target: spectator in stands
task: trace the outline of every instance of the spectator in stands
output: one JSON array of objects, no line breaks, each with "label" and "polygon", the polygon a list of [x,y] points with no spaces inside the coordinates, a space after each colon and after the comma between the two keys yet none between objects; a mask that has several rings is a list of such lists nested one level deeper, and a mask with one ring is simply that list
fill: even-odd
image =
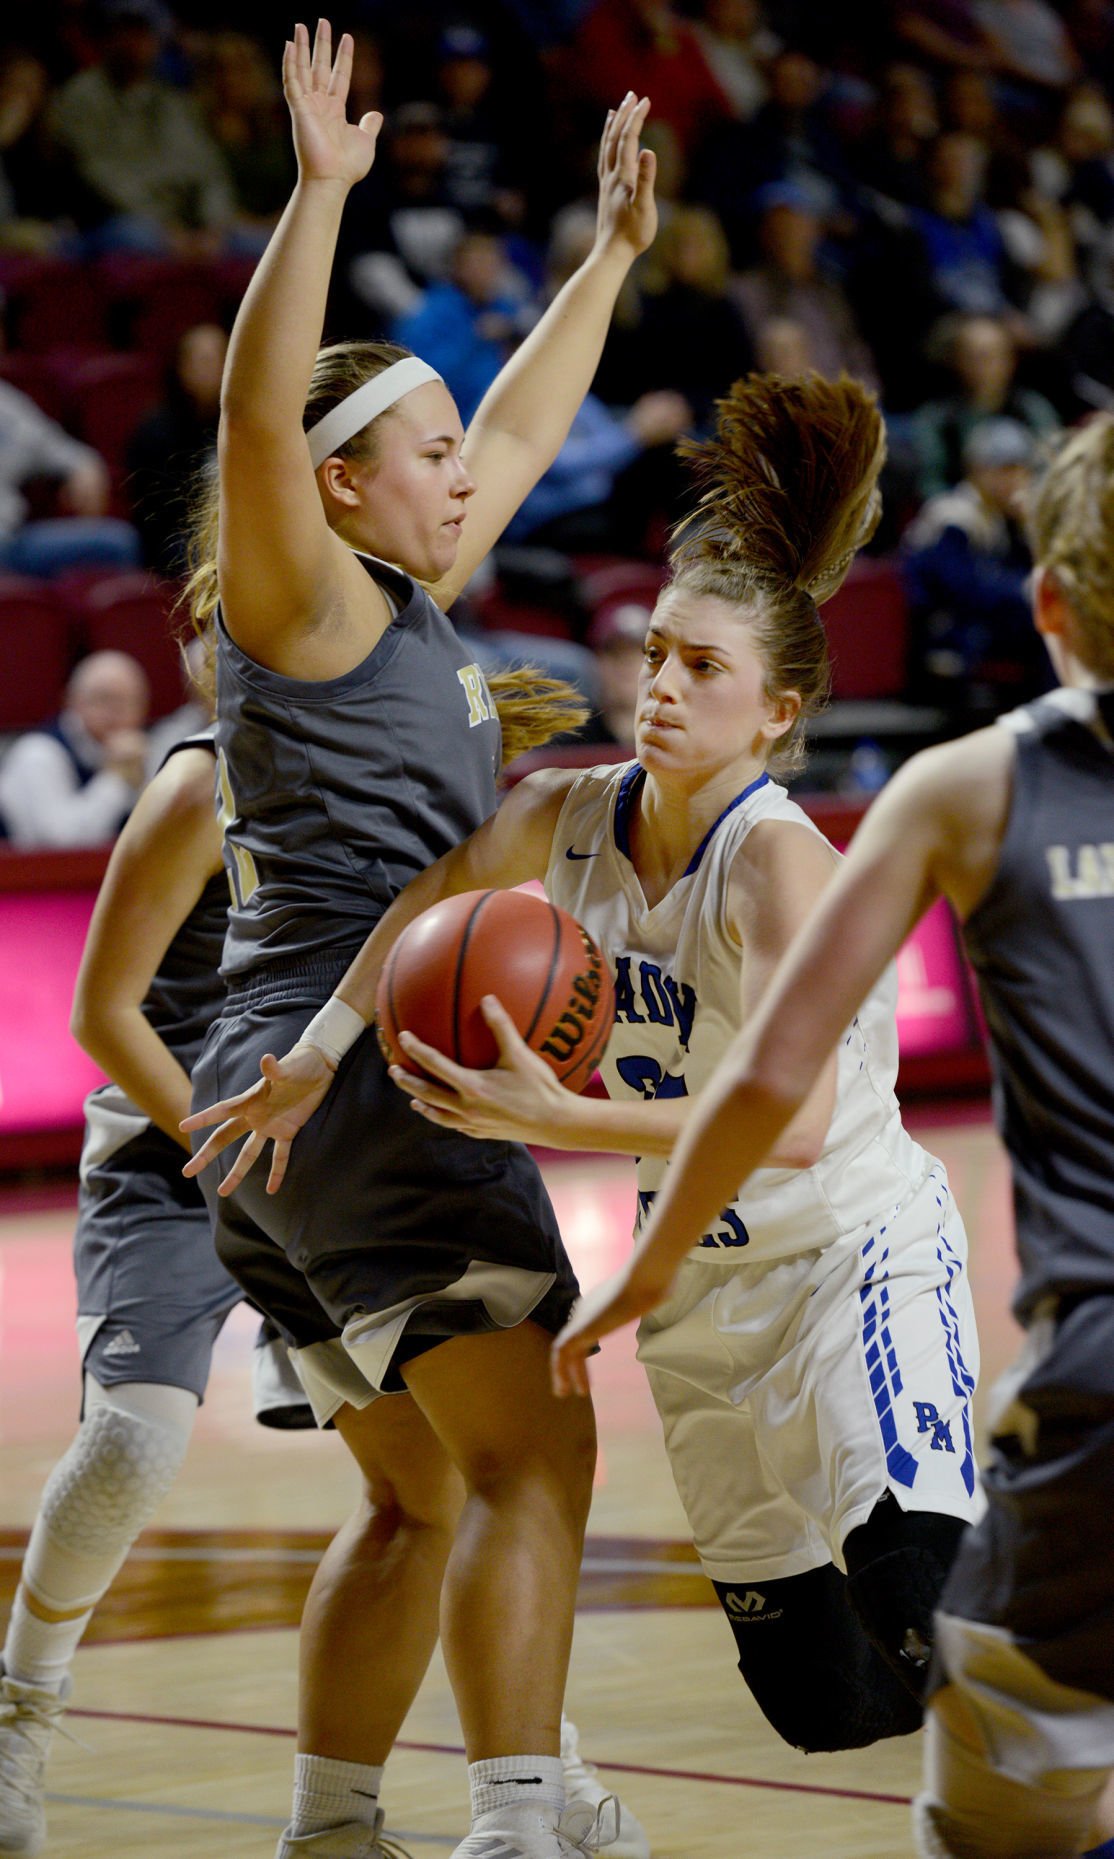
[{"label": "spectator in stands", "polygon": [[[84,565],[135,566],[140,558],[139,538],[130,524],[108,515],[111,481],[101,456],[66,432],[26,395],[0,379],[0,570],[35,575],[49,575]],[[31,518],[25,491],[41,480],[51,480],[57,516]]]},{"label": "spectator in stands", "polygon": [[1001,318],[979,315],[958,319],[949,334],[948,361],[955,380],[955,390],[945,398],[925,403],[914,416],[911,429],[917,464],[919,494],[924,499],[953,488],[962,475],[965,446],[972,432],[987,419],[1010,418],[1038,438],[1056,431],[1061,423],[1050,402],[1037,392],[1016,383],[1017,349],[1009,324]]},{"label": "spectator in stands", "polygon": [[984,200],[988,151],[983,141],[963,132],[947,132],[938,138],[929,157],[929,205],[911,210],[911,220],[923,246],[939,314],[950,312],[998,316],[1014,307],[1008,287],[1009,271],[1005,244],[994,215]]},{"label": "spectator in stands", "polygon": [[478,227],[463,232],[453,254],[450,278],[427,288],[415,308],[394,323],[393,339],[428,361],[445,379],[467,426],[486,390],[535,316],[522,279],[509,265],[499,233]]},{"label": "spectator in stands", "polygon": [[1039,90],[1064,89],[1080,76],[1080,62],[1062,18],[1046,0],[974,0],[973,12],[987,42],[993,67],[1001,76],[1017,84]]},{"label": "spectator in stands", "polygon": [[141,421],[128,447],[126,488],[134,521],[141,536],[144,563],[160,575],[175,579],[186,571],[187,500],[196,475],[215,454],[222,374],[228,345],[227,332],[217,324],[196,324],[181,336],[168,371],[164,401]]},{"label": "spectator in stands", "polygon": [[763,262],[737,278],[732,287],[753,343],[758,341],[763,326],[773,318],[787,318],[805,330],[814,366],[822,375],[832,379],[844,370],[874,389],[879,383],[873,358],[859,332],[851,305],[837,280],[825,275],[818,258],[823,226],[808,195],[793,183],[776,183],[762,193],[759,232]]},{"label": "spectator in stands", "polygon": [[894,19],[894,30],[898,40],[937,69],[945,72],[958,68],[990,68],[991,54],[986,36],[977,18],[973,0],[899,0]]},{"label": "spectator in stands", "polygon": [[390,321],[417,308],[424,290],[447,277],[452,257],[465,228],[465,218],[449,199],[447,177],[449,145],[440,108],[432,102],[416,101],[401,105],[389,117],[383,133],[382,155],[349,203],[341,229],[337,269],[351,299],[351,311],[338,299],[337,323],[347,337],[367,329],[378,335]]},{"label": "spectator in stands", "polygon": [[693,27],[665,0],[597,0],[577,33],[574,47],[576,76],[583,93],[606,109],[628,89],[651,98],[654,117],[668,123],[687,157],[714,121],[731,115],[730,103],[707,63]]},{"label": "spectator in stands", "polygon": [[102,57],[96,64],[68,79],[55,97],[51,113],[52,132],[72,161],[93,205],[86,241],[88,251],[125,250],[152,252],[208,250],[218,243],[235,217],[236,200],[225,164],[193,101],[159,77],[155,69],[167,18],[158,0],[107,0]]},{"label": "spectator in stands", "polygon": [[242,31],[218,31],[203,45],[199,99],[207,131],[221,153],[235,197],[236,218],[227,242],[234,248],[253,255],[262,252],[291,191],[295,172],[285,111],[272,68],[257,40]]},{"label": "spectator in stands", "polygon": [[697,429],[711,421],[715,399],[733,382],[753,367],[753,346],[740,309],[728,292],[728,245],[718,218],[706,207],[680,205],[660,232],[653,254],[660,287],[645,295],[639,331],[639,378],[679,392],[689,404]]},{"label": "spectator in stands", "polygon": [[67,684],[62,712],[55,720],[18,738],[0,766],[0,819],[16,846],[65,847],[97,845],[112,839],[128,815],[144,782],[147,741],[144,731],[148,704],[148,682],[140,665],[126,653],[99,650],[79,663]]},{"label": "spectator in stands", "polygon": [[778,37],[764,24],[759,0],[702,0],[694,23],[694,30],[705,60],[739,121],[746,121],[754,116],[768,96],[767,68],[781,48]]},{"label": "spectator in stands", "polygon": [[928,196],[925,162],[926,152],[940,130],[935,91],[926,73],[916,65],[897,62],[883,72],[875,121],[853,151],[860,187],[906,206],[927,206]]},{"label": "spectator in stands", "polygon": [[922,691],[927,687],[961,713],[1000,710],[1038,694],[1049,682],[1047,662],[1031,621],[1028,581],[1032,564],[1023,524],[1023,503],[1031,480],[1035,443],[1030,430],[1011,418],[992,418],[974,427],[964,446],[965,477],[955,488],[929,500],[906,533],[904,563]]},{"label": "spectator in stands", "polygon": [[646,637],[653,609],[648,603],[623,596],[604,602],[592,618],[585,641],[595,654],[598,684],[597,709],[577,734],[576,740],[588,744],[616,744],[633,747],[634,725],[639,675],[644,661]]},{"label": "spectator in stands", "polygon": [[45,64],[31,52],[18,46],[0,53],[0,244],[6,249],[45,251],[53,249],[61,235],[62,225],[75,211],[75,183],[46,129],[49,81]]},{"label": "spectator in stands", "polygon": [[1090,287],[1088,298],[1057,344],[1057,356],[1065,383],[1064,404],[1069,418],[1077,418],[1097,410],[1114,410],[1114,224],[1092,253],[1086,270]]},{"label": "spectator in stands", "polygon": [[[671,389],[654,387],[643,393],[626,410],[615,410],[593,392],[586,396],[559,455],[517,511],[504,533],[505,542],[574,552],[616,548],[639,556],[655,546],[650,533],[673,486],[672,445],[692,424],[692,410],[684,397]],[[574,205],[556,218],[547,258],[547,290],[552,297],[577,268],[594,240],[595,215]]]},{"label": "spectator in stands", "polygon": [[493,94],[494,74],[487,37],[475,26],[463,23],[449,26],[442,32],[438,48],[438,89],[448,145],[445,176],[448,199],[466,217],[482,213],[494,217],[507,226],[521,225],[527,204],[520,183],[520,165],[513,150],[508,147],[509,124],[506,111],[496,110]]}]

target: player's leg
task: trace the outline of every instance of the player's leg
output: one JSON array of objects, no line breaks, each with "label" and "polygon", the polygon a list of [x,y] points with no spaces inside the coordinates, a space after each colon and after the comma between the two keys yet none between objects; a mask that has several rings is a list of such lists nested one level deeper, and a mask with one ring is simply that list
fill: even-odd
[{"label": "player's leg", "polygon": [[943,1596],[936,1629],[940,1686],[931,1702],[924,1791],[916,1806],[916,1830],[921,1854],[1054,1859],[1109,1848],[1111,1828],[1103,1798],[1114,1759],[1114,1586],[1109,1497],[1114,1480],[1114,1298],[1098,1295],[1061,1301],[1033,1319],[1021,1358],[1002,1378],[992,1396],[994,1450],[985,1471],[987,1515],[963,1538]]},{"label": "player's leg", "polygon": [[857,1747],[919,1727],[921,1713],[867,1639],[846,1600],[846,1579],[832,1564],[830,1546],[818,1525],[787,1491],[758,1442],[749,1402],[730,1398],[738,1383],[753,1375],[786,1299],[792,1301],[807,1278],[808,1264],[794,1263],[775,1271],[695,1261],[684,1265],[674,1297],[640,1327],[639,1352],[661,1418],[673,1476],[700,1554],[735,1640],[739,1670],[768,1722],[786,1742],[807,1752]]},{"label": "player's leg", "polygon": [[438,1636],[440,1586],[464,1495],[461,1481],[421,1411],[407,1394],[383,1396],[360,1408],[346,1403],[332,1417],[361,1471],[364,1488],[356,1510],[331,1543],[316,1571],[303,1614],[300,1644],[299,1721],[292,1818],[278,1849],[284,1859],[306,1851],[329,1852],[329,1836],[356,1841],[355,1850],[373,1852],[382,1821],[379,1799],[384,1764],[426,1670]]},{"label": "player's leg", "polygon": [[208,1375],[213,1341],[240,1291],[215,1259],[205,1207],[192,1184],[182,1181],[178,1146],[150,1127],[93,1162],[90,1153],[107,1113],[95,1097],[91,1104],[74,1254],[84,1375],[84,1401],[78,1432],[47,1481],[32,1531],[7,1631],[0,1680],[0,1853],[32,1853],[45,1837],[44,1770],[51,1739],[70,1690],[69,1667],[93,1611],[113,1581],[140,1530],[150,1521],[181,1467]]},{"label": "player's leg", "polygon": [[34,1853],[45,1840],[44,1776],[53,1731],[71,1693],[70,1664],[96,1606],[111,1585],[138,1534],[154,1514],[182,1465],[199,1401],[189,1389],[136,1382],[104,1388],[87,1373],[83,1418],[73,1441],[48,1478],[33,1527],[9,1621],[0,1674],[0,1853]]},{"label": "player's leg", "polygon": [[463,1476],[468,1494],[445,1576],[441,1620],[445,1659],[460,1714],[470,1766],[473,1831],[458,1853],[487,1852],[496,1833],[507,1843],[506,1859],[558,1859],[564,1850],[555,1831],[564,1803],[560,1730],[577,1580],[595,1463],[595,1428],[590,1402],[557,1402],[549,1385],[549,1334],[527,1320],[505,1331],[459,1336],[409,1361],[404,1372],[408,1385]]}]

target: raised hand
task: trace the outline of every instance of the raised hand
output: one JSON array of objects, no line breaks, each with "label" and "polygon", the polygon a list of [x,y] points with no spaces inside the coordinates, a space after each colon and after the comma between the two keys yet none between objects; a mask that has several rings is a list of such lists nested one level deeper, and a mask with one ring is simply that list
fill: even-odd
[{"label": "raised hand", "polygon": [[333,180],[351,186],[368,174],[374,159],[377,136],[384,120],[379,112],[367,112],[356,125],[347,121],[346,107],[353,60],[353,41],[350,34],[343,34],[333,59],[330,22],[322,18],[318,23],[311,53],[308,31],[302,23],[295,26],[294,39],[284,46],[282,72],[284,93],[290,111],[300,176],[304,179]]},{"label": "raised hand", "polygon": [[273,1195],[282,1184],[293,1140],[327,1094],[336,1068],[314,1044],[298,1042],[281,1061],[268,1053],[261,1059],[261,1079],[253,1088],[190,1115],[179,1125],[185,1133],[220,1125],[185,1166],[182,1173],[189,1178],[200,1173],[230,1144],[242,1136],[247,1137],[231,1169],[218,1188],[220,1196],[229,1196],[245,1177],[269,1140],[275,1145],[266,1190]]},{"label": "raised hand", "polygon": [[649,98],[638,99],[629,91],[617,109],[608,113],[601,141],[598,162],[599,189],[596,246],[608,249],[625,249],[631,259],[647,249],[656,235],[658,219],[654,190],[656,158],[652,151],[641,149],[639,139],[650,109]]},{"label": "raised hand", "polygon": [[549,1066],[526,1045],[506,1011],[495,997],[487,996],[482,1003],[483,1013],[497,1040],[499,1052],[498,1066],[483,1070],[468,1070],[407,1032],[400,1036],[405,1051],[430,1076],[420,1077],[398,1066],[390,1069],[391,1079],[414,1100],[414,1108],[430,1121],[477,1139],[531,1142],[560,1146],[564,1126],[576,1116],[579,1100],[559,1083]]}]

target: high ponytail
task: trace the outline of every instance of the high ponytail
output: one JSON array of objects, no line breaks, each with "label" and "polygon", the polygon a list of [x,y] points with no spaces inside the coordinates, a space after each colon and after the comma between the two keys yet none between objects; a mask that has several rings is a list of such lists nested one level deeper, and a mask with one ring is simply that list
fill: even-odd
[{"label": "high ponytail", "polygon": [[695,509],[675,530],[670,558],[672,587],[744,606],[765,667],[768,696],[795,689],[801,697],[801,711],[792,728],[778,740],[771,759],[788,771],[803,764],[803,725],[827,700],[831,680],[826,641],[817,609],[841,584],[856,553],[872,537],[882,511],[877,482],[885,456],[885,430],[873,393],[844,374],[834,383],[812,372],[806,376],[751,375],[737,382],[717,405],[717,430],[712,440],[683,442],[680,448],[701,494]]}]

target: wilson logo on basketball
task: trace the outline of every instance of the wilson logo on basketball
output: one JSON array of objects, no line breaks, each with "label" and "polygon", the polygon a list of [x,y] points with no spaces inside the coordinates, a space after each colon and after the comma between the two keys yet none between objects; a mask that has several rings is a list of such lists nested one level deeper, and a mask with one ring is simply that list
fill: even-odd
[{"label": "wilson logo on basketball", "polygon": [[561,1083],[578,1092],[588,1083],[610,1035],[614,1019],[614,986],[600,949],[573,917],[536,893],[490,890],[458,894],[433,905],[405,927],[386,961],[377,992],[377,1019],[381,1046],[389,1061],[408,1069],[419,1069],[398,1043],[400,1031],[408,1030],[464,1067],[482,1069],[499,1063],[499,1045],[483,1013],[483,1000],[490,995],[499,1000],[527,1045],[549,1065]]},{"label": "wilson logo on basketball", "polygon": [[598,1030],[598,1010],[607,977],[600,952],[581,926],[577,925],[581,935],[588,964],[587,969],[572,977],[569,1001],[537,1049],[562,1067],[589,1036]]}]

